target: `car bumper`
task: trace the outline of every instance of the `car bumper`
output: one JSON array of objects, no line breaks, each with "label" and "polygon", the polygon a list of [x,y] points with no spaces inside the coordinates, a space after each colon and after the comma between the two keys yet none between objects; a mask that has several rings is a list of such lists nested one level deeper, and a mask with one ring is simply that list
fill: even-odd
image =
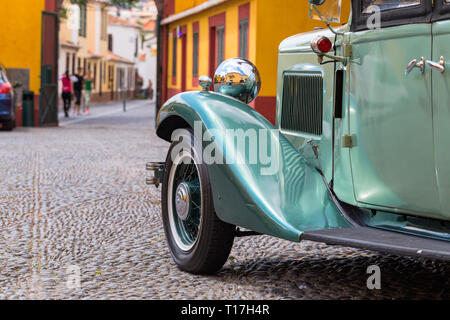
[{"label": "car bumper", "polygon": [[11,95],[7,94],[0,94],[0,119],[4,120],[13,119],[14,117],[13,106],[12,99]]}]

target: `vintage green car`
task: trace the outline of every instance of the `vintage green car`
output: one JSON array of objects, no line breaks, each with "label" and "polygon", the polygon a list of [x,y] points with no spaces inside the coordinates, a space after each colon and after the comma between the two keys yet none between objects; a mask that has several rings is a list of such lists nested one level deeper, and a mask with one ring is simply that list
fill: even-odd
[{"label": "vintage green car", "polygon": [[[202,77],[200,81],[203,91],[182,93],[172,98],[163,105],[157,117],[157,136],[172,143],[165,162],[148,164],[146,168],[155,172],[146,183],[162,185],[162,215],[166,236],[174,261],[183,270],[194,273],[210,273],[218,271],[226,261],[236,236],[265,234],[293,241],[308,240],[397,254],[450,261],[450,71],[445,59],[450,59],[450,0],[352,0],[351,16],[347,25],[334,29],[329,24],[327,8],[333,7],[332,0],[310,0],[311,10],[322,19],[325,28],[287,38],[279,47],[278,72],[277,116],[275,127],[248,105],[257,96],[261,83],[257,69],[251,62],[236,58],[225,61],[219,67],[213,79]],[[215,92],[208,90],[212,82]]]}]

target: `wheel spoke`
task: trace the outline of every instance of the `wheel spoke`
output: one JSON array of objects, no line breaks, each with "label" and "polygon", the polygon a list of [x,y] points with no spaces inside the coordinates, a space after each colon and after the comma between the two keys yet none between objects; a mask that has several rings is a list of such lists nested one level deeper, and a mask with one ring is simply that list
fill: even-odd
[{"label": "wheel spoke", "polygon": [[195,210],[196,209],[200,209],[202,207],[193,200],[191,202],[193,205]]},{"label": "wheel spoke", "polygon": [[191,167],[190,172],[188,176],[188,178],[190,182],[193,181],[193,177],[196,177],[197,175],[196,168],[194,164],[192,164]]},{"label": "wheel spoke", "polygon": [[[178,204],[174,206],[175,210],[172,214],[176,228],[177,236],[182,244],[188,248],[194,245],[197,240],[201,221],[201,190],[199,177],[196,165],[194,163],[186,164],[180,161],[175,171],[173,189],[177,191],[173,193],[173,202]],[[186,205],[183,205],[183,201],[186,201]],[[179,208],[180,212],[177,211]]]}]

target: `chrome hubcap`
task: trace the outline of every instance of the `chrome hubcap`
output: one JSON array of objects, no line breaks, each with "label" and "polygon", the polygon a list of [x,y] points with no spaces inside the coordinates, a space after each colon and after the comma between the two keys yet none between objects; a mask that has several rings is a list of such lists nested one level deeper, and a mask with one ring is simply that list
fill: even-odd
[{"label": "chrome hubcap", "polygon": [[182,221],[186,221],[188,217],[190,210],[190,201],[191,197],[190,196],[189,186],[187,184],[183,182],[177,188],[175,200],[175,204],[176,210],[178,216]]}]

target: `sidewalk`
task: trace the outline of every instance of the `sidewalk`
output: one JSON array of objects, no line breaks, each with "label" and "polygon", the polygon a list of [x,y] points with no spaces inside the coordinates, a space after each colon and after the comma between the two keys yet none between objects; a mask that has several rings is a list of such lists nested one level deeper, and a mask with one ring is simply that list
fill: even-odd
[{"label": "sidewalk", "polygon": [[[118,102],[114,102],[93,104],[90,109],[90,115],[84,115],[84,114],[80,116],[72,115],[73,109],[73,105],[69,113],[69,118],[64,117],[64,112],[60,111],[58,114],[59,125],[62,126],[83,121],[90,119],[96,118],[111,114],[124,112],[123,107],[123,102],[122,101]],[[126,104],[126,110],[129,111],[141,107],[145,105],[153,105],[156,103],[149,100],[129,100]]]}]

